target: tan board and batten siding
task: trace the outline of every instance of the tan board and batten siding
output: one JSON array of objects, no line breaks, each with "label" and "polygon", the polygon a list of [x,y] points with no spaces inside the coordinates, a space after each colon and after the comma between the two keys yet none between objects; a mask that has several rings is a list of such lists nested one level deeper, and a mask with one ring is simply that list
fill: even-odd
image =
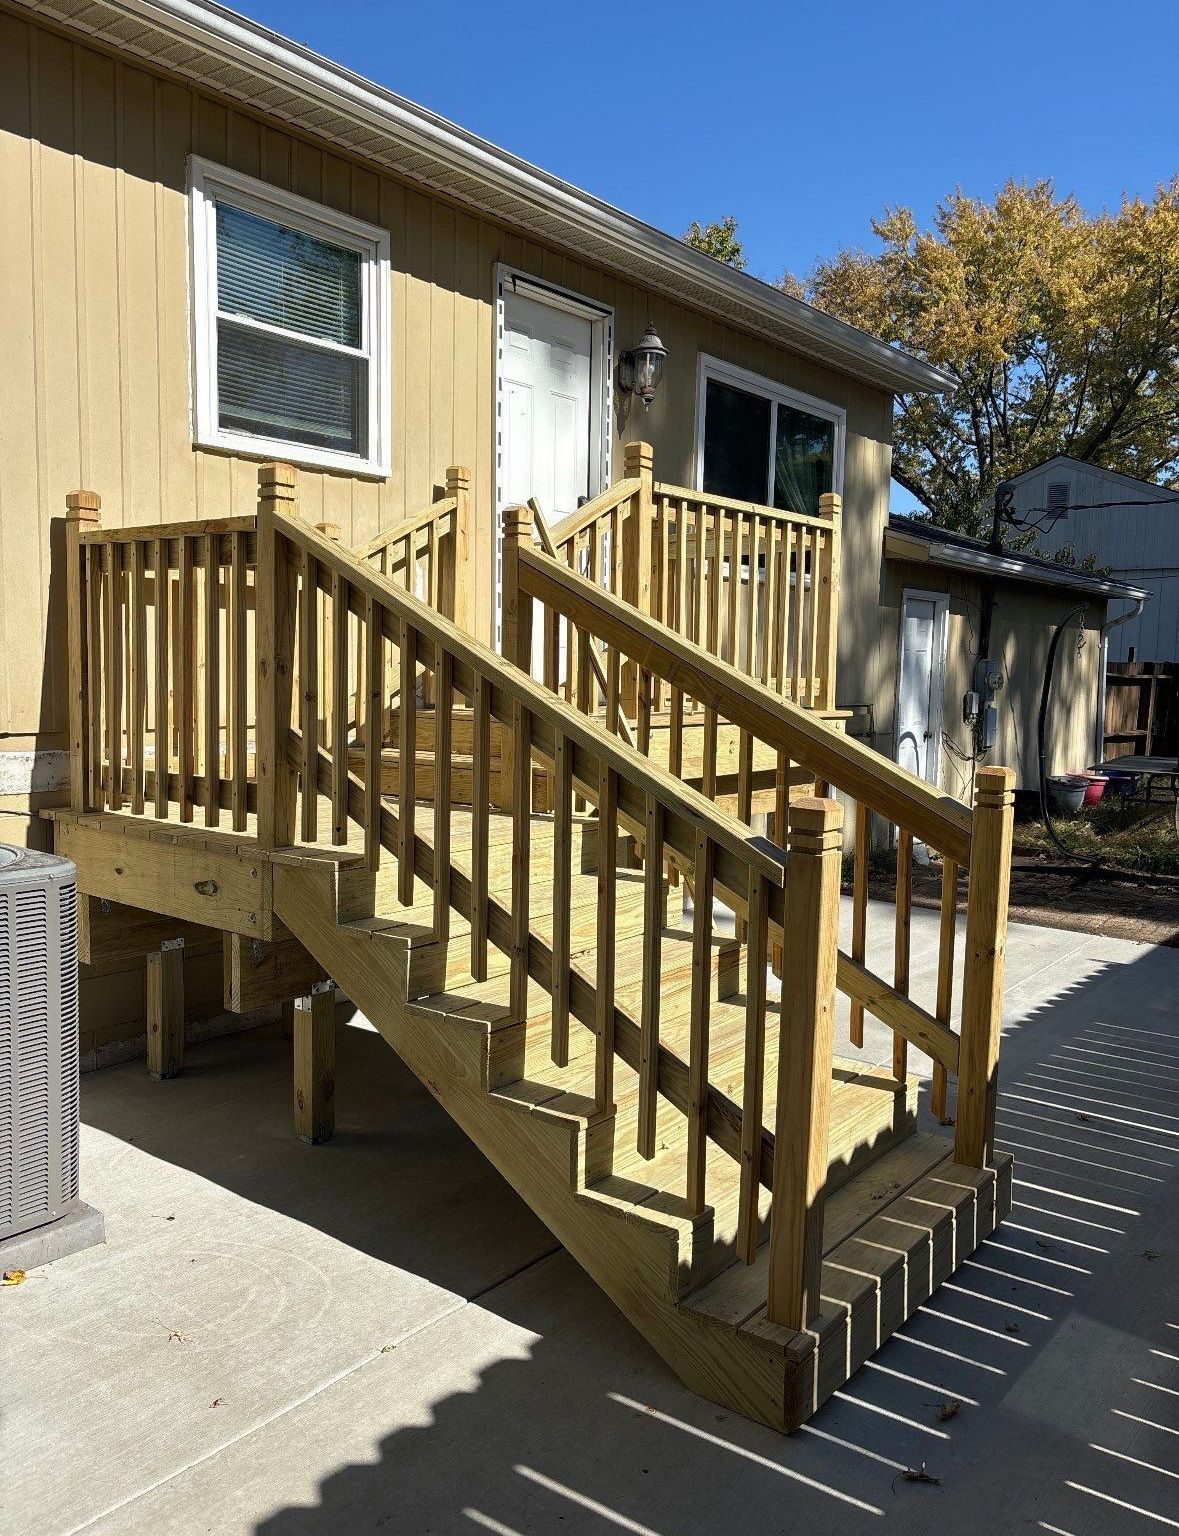
[{"label": "tan board and batten siding", "polygon": [[[14,748],[65,746],[65,630],[62,603],[54,599],[51,551],[67,491],[81,484],[101,492],[106,524],[247,513],[256,505],[256,463],[193,448],[190,406],[187,156],[199,154],[387,228],[392,242],[392,472],[383,482],[307,469],[299,478],[302,516],[337,523],[353,545],[427,504],[451,462],[471,465],[477,520],[471,585],[477,634],[489,634],[494,480],[494,267],[500,261],[614,306],[616,351],[632,343],[652,318],[671,352],[666,380],[649,414],[619,395],[613,421],[615,464],[623,441],[641,436],[652,442],[662,478],[693,483],[698,352],[707,352],[840,405],[847,411],[843,612],[860,615],[879,602],[881,533],[887,513],[892,405],[889,392],[855,381],[535,242],[202,92],[0,9],[0,273],[0,548],[6,595],[0,619],[0,722]],[[843,626],[840,693],[851,700],[880,697],[894,659],[851,644],[855,620]]]}]

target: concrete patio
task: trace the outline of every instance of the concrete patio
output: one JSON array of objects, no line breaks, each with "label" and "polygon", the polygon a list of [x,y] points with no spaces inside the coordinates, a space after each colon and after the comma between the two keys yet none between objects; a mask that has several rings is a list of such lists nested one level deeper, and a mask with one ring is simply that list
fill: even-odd
[{"label": "concrete patio", "polygon": [[[681,1536],[714,1529],[847,1534],[897,1523],[908,1531],[1096,1533],[1179,1529],[1179,951],[1039,927],[1011,926],[1000,1121],[1003,1144],[1018,1158],[1012,1219],[799,1434],[786,1440],[686,1392],[362,1020],[339,1031],[336,1140],[314,1149],[292,1139],[288,1050],[272,1027],[194,1047],[180,1079],[153,1084],[137,1062],[83,1080],[83,1195],[106,1214],[108,1242],[0,1292],[2,1387],[0,1517],[20,1536],[115,1533],[620,1532]],[[936,913],[914,912],[914,994],[925,1002],[936,955]],[[890,1036],[869,1030],[869,1053],[886,1060]],[[906,1479],[923,1465],[937,1484]]]}]

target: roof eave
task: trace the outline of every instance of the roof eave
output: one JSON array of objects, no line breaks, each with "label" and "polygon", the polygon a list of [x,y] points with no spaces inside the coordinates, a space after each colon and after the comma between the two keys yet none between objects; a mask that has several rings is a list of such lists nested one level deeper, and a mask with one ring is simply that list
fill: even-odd
[{"label": "roof eave", "polygon": [[[669,269],[721,303],[718,312],[839,370],[898,393],[940,393],[954,385],[948,374],[714,259],[439,116],[224,7],[195,0],[100,0],[79,25],[101,37],[94,12],[110,10],[157,28],[211,56],[260,75],[303,98],[350,118],[353,122],[468,175],[575,230],[584,230],[613,249],[619,271],[638,253],[659,268]],[[191,76],[183,61],[169,60],[145,35],[136,41],[116,38],[117,45]],[[45,0],[21,0],[30,9],[70,20]],[[310,130],[331,137],[321,125]]]},{"label": "roof eave", "polygon": [[884,537],[885,558],[931,564],[1007,580],[1086,593],[1109,600],[1146,600],[1150,595],[1147,591],[1125,583],[1087,576],[1064,567],[1057,570],[1030,564],[1010,555],[999,555],[987,550],[975,550],[910,533],[903,529],[887,528]]}]

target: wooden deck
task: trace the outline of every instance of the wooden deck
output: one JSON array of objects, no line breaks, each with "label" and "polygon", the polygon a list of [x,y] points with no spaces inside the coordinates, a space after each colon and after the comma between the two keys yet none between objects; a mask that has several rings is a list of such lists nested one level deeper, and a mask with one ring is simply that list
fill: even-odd
[{"label": "wooden deck", "polygon": [[[1010,1205],[1010,1160],[994,1153],[994,1120],[1012,797],[1005,770],[981,769],[972,812],[841,735],[832,700],[838,503],[817,520],[651,491],[649,456],[629,454],[634,473],[537,552],[525,536],[532,513],[511,508],[504,529],[504,656],[478,644],[447,616],[461,612],[466,477],[455,468],[445,500],[373,549],[354,554],[298,521],[293,470],[264,466],[257,519],[103,532],[87,492],[71,498],[71,809],[52,813],[57,848],[78,865],[82,958],[141,945],[149,968],[148,1070],[163,1077],[184,1069],[183,943],[194,933],[222,933],[226,1005],[241,1011],[293,998],[294,1129],[309,1142],[330,1138],[335,1117],[333,989],[339,986],[681,1377],[716,1402],[785,1430],[800,1425],[993,1229]],[[916,838],[942,858],[944,891],[935,1014],[908,997],[910,876]],[[895,824],[899,851],[892,979],[864,964],[869,817]],[[885,1070],[832,1054],[835,991],[851,997],[853,1047],[868,1011],[892,1027],[896,1046]],[[955,1138],[914,1134],[913,1049],[932,1057],[936,1105],[957,1085]],[[838,947],[843,813],[828,785],[857,804],[852,950]],[[741,561],[765,575],[765,630],[731,575]],[[969,869],[966,946],[954,945],[958,867]],[[544,683],[530,676],[533,624],[544,638]],[[950,1027],[950,999],[962,986],[961,1035]],[[766,996],[770,965],[783,978],[779,1001]],[[656,574],[656,599],[644,587],[644,548]]]}]

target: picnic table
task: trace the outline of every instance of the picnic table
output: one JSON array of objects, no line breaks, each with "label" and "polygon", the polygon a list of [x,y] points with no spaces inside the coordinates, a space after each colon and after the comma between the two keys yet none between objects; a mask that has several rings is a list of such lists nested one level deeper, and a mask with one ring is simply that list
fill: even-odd
[{"label": "picnic table", "polygon": [[1169,780],[1170,791],[1179,797],[1179,758],[1168,756],[1147,756],[1128,753],[1104,760],[1093,770],[1099,774],[1111,770],[1135,773],[1145,781],[1145,797],[1149,802],[1155,780]]}]

